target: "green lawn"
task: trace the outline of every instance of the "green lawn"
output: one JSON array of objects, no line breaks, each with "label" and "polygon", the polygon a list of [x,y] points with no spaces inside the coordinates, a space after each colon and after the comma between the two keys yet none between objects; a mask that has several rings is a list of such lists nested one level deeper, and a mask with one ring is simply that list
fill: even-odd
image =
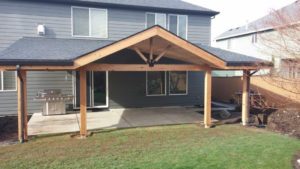
[{"label": "green lawn", "polygon": [[72,139],[69,134],[57,136],[41,136],[26,143],[0,147],[0,168],[97,168],[119,168],[134,169],[143,168],[181,169],[198,168],[217,169],[221,168],[238,169],[245,169],[249,168],[258,169],[285,169],[292,168],[291,161],[293,154],[300,149],[300,141],[292,138],[253,128],[246,128],[239,125],[225,125],[210,129],[206,129],[195,125],[180,125],[176,126],[169,126],[129,129],[110,131],[106,130],[100,131],[96,131],[93,136],[85,139]]}]

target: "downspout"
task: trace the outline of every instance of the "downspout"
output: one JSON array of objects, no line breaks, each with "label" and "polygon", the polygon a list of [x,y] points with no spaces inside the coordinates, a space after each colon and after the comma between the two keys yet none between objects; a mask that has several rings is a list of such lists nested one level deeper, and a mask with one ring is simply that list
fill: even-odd
[{"label": "downspout", "polygon": [[20,80],[21,100],[21,128],[20,126],[21,130],[21,137],[20,142],[23,143],[24,141],[24,130],[23,132],[24,128],[24,96],[23,81],[22,75],[20,69],[20,65],[17,65],[16,68],[18,76]]}]

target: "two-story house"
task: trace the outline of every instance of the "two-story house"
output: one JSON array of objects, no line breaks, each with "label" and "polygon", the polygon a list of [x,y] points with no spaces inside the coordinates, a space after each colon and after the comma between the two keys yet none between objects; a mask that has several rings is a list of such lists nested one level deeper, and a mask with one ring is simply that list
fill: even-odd
[{"label": "two-story house", "polygon": [[[177,106],[205,105],[206,119],[208,127],[210,123],[210,111],[211,70],[227,69],[244,70],[249,76],[249,70],[256,69],[255,63],[263,63],[262,61],[248,56],[210,47],[211,31],[211,20],[218,12],[179,0],[150,0],[146,1],[136,0],[74,0],[70,1],[60,0],[46,0],[42,1],[32,0],[1,0],[0,5],[0,71],[0,114],[29,113],[39,112],[43,109],[41,102],[35,99],[38,92],[47,89],[60,89],[64,95],[73,95],[73,99],[68,104],[68,110],[80,109],[82,117],[81,121],[85,121],[86,108],[113,108]],[[243,110],[248,109],[246,103]],[[245,95],[247,90],[247,85],[245,85]],[[83,132],[87,129],[82,127]],[[245,80],[249,80],[248,76]]]},{"label": "two-story house", "polygon": [[[275,46],[276,43],[284,43],[283,39],[277,38],[279,37],[278,33],[275,28],[284,22],[290,22],[290,24],[298,24],[300,17],[299,19],[300,1],[295,1],[295,2],[282,8],[275,11],[271,11],[268,15],[262,17],[254,21],[242,26],[234,28],[224,32],[217,37],[216,38],[216,46],[220,48],[244,54],[247,54],[255,57],[273,62],[274,64],[275,71],[279,72],[282,76],[292,78],[299,77],[299,70],[292,67],[287,67],[285,62],[289,60],[284,60],[284,53],[283,56],[279,58],[278,50],[272,50]],[[235,76],[240,76],[242,75],[240,71],[218,71],[213,74],[218,77]],[[280,17],[283,18],[290,18],[288,19],[283,19],[283,21],[278,21]],[[276,54],[272,54],[272,52],[277,52]],[[269,73],[266,71],[262,72],[263,73]],[[280,46],[276,46],[277,48]],[[267,41],[274,41],[270,42]]]}]

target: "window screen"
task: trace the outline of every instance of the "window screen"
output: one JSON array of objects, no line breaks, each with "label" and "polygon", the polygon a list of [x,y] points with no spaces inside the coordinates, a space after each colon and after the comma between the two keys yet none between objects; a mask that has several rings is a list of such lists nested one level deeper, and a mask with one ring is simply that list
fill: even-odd
[{"label": "window screen", "polygon": [[187,72],[185,71],[179,71],[177,72],[169,72],[169,93],[172,94],[187,94]]},{"label": "window screen", "polygon": [[3,88],[4,92],[6,90],[16,90],[16,72],[14,71],[7,71],[3,72]]},{"label": "window screen", "polygon": [[166,85],[165,78],[165,72],[147,72],[147,77],[146,81],[147,85],[147,95],[165,95],[165,83]]},{"label": "window screen", "polygon": [[89,9],[87,8],[73,8],[73,35],[85,36],[89,36]]}]

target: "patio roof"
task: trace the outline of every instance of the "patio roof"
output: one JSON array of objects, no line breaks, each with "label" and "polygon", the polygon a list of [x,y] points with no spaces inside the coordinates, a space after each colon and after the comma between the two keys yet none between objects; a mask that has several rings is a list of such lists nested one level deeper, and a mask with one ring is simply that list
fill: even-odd
[{"label": "patio roof", "polygon": [[[159,26],[154,26],[125,38],[118,41],[100,40],[74,39],[47,38],[39,37],[25,37],[19,40],[0,53],[0,69],[9,68],[4,66],[16,66],[14,65],[30,66],[34,69],[35,66],[45,66],[45,69],[49,70],[54,69],[60,66],[60,69],[76,69],[108,56],[123,49],[129,49],[136,50],[137,47],[142,53],[149,53],[150,49],[150,41],[153,41],[153,45],[152,49],[154,57],[164,52],[164,57],[185,61],[197,65],[204,65],[216,69],[239,69],[240,66],[245,66],[252,70],[259,65],[266,65],[270,64],[262,60],[248,56],[200,44],[194,44],[181,38]],[[173,49],[167,51],[168,46]],[[11,69],[14,67],[8,67]]]},{"label": "patio roof", "polygon": [[[18,41],[5,50],[0,55],[0,70],[17,70],[18,74],[17,79],[18,105],[18,110],[19,138],[21,142],[27,139],[27,71],[40,70],[42,71],[57,70],[79,71],[80,93],[80,136],[85,137],[88,135],[87,130],[87,71],[205,71],[204,84],[204,123],[206,128],[211,127],[211,98],[212,76],[212,70],[227,70],[231,69],[244,71],[243,76],[243,93],[242,116],[242,121],[245,126],[248,122],[249,106],[250,74],[250,70],[256,70],[267,64],[264,61],[244,55],[226,51],[199,44],[193,44],[175,35],[159,26],[154,26],[150,28],[115,42],[109,41],[96,41],[77,39],[58,39],[36,38],[24,38]],[[105,64],[96,62],[106,57],[110,57],[117,52],[127,49],[135,51],[145,63],[141,64]],[[184,64],[160,64],[160,60],[163,57],[184,61]]]}]

